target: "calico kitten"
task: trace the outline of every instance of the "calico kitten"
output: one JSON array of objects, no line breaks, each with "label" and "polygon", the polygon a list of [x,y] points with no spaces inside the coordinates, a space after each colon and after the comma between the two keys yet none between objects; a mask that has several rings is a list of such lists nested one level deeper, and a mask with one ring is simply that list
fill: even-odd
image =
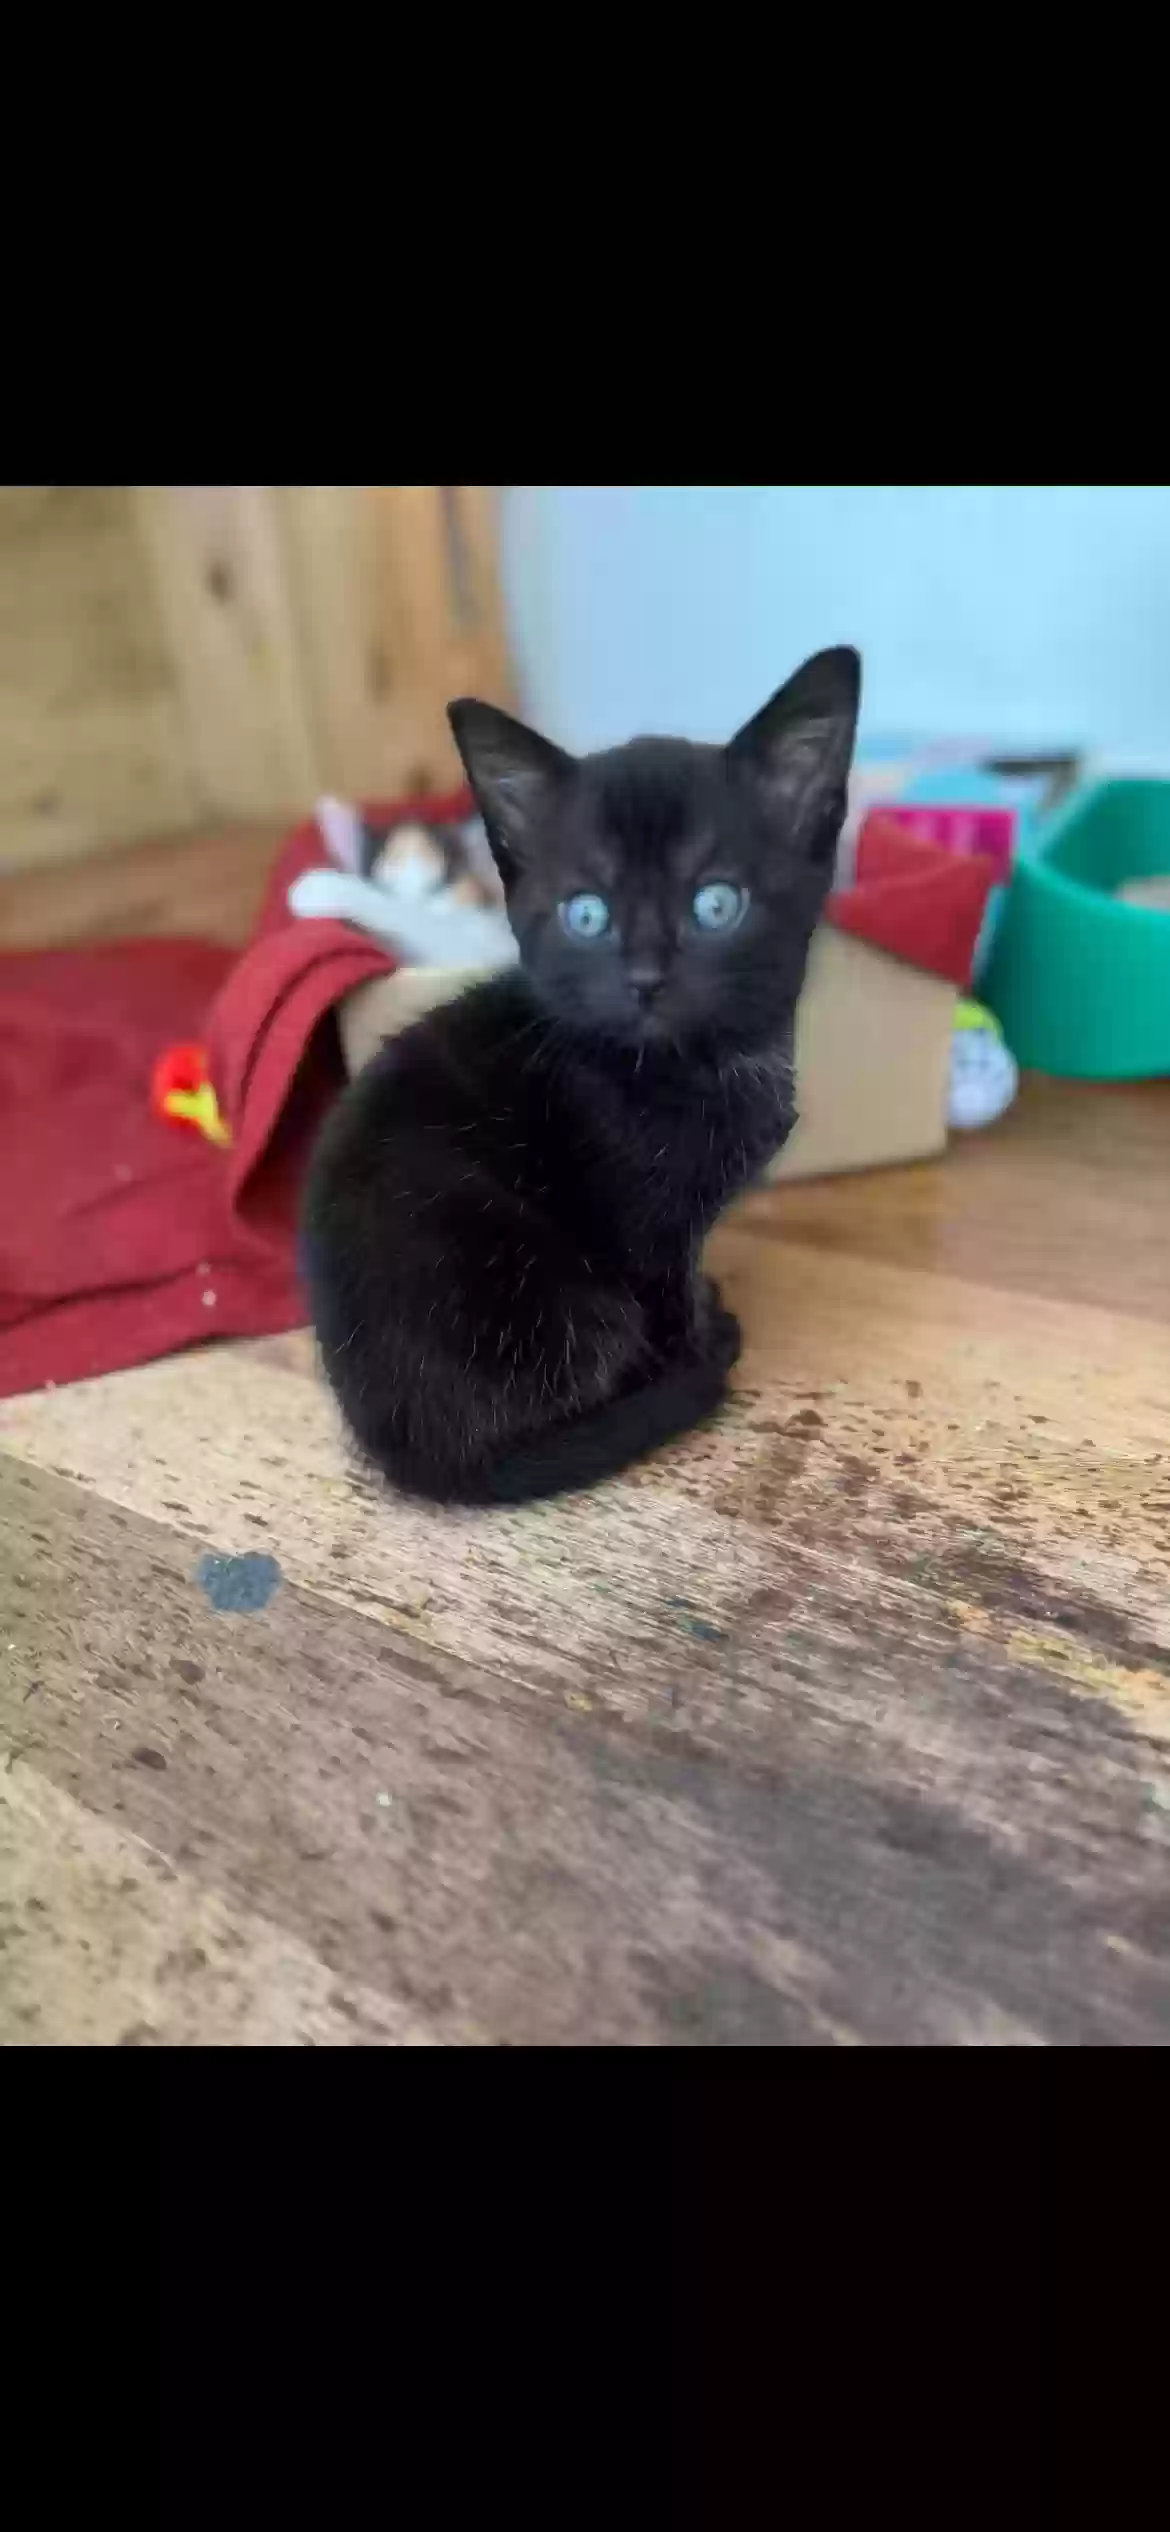
[{"label": "calico kitten", "polygon": [[860,679],[859,655],[844,647],[811,658],[725,748],[650,737],[577,760],[501,711],[472,699],[453,704],[450,719],[497,863],[521,960],[390,1040],[337,1102],[314,1154],[304,1218],[304,1260],[323,1363],[353,1435],[395,1484],[435,1500],[511,1503],[593,1482],[698,1422],[720,1403],[740,1330],[697,1268],[699,1246],[718,1214],[780,1148],[793,1124],[791,1029],[812,932],[831,880],[855,735]]},{"label": "calico kitten", "polygon": [[513,964],[519,954],[506,915],[503,893],[481,820],[475,816],[456,826],[424,825],[418,821],[372,824],[351,804],[327,796],[317,803],[316,820],[329,860],[301,872],[288,889],[288,903],[295,916],[344,920],[382,941],[401,960],[412,965],[492,969]]}]

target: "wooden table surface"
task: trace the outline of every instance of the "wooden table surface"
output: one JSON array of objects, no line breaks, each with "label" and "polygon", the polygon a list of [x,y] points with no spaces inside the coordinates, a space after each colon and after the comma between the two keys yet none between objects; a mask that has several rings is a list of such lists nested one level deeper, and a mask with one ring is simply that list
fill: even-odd
[{"label": "wooden table surface", "polygon": [[589,1496],[507,1513],[445,1515],[390,1499],[346,1455],[306,1337],[205,1349],[113,1379],[0,1404],[0,2038],[8,2042],[1120,2044],[1163,2042],[1170,2023],[1170,1084],[1112,1091],[1032,1081],[1009,1117],[930,1166],[753,1195],[717,1233],[711,1259],[748,1331],[734,1402],[718,1426]]}]

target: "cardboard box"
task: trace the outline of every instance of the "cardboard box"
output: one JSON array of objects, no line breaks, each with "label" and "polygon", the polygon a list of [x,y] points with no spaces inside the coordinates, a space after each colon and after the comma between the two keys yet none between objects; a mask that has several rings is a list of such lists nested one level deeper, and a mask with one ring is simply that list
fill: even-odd
[{"label": "cardboard box", "polygon": [[796,1012],[795,1053],[799,1122],[767,1176],[776,1180],[799,1179],[937,1156],[946,1146],[948,1081],[956,996],[955,986],[826,923],[815,935],[804,989]]}]

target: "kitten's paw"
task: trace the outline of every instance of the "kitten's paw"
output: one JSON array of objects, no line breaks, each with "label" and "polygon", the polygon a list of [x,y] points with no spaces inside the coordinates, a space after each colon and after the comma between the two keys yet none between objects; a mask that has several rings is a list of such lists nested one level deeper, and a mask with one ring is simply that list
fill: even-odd
[{"label": "kitten's paw", "polygon": [[346,922],[391,948],[397,949],[400,925],[394,904],[382,887],[355,874],[316,865],[300,874],[289,888],[287,901],[294,916],[311,919],[328,919]]}]

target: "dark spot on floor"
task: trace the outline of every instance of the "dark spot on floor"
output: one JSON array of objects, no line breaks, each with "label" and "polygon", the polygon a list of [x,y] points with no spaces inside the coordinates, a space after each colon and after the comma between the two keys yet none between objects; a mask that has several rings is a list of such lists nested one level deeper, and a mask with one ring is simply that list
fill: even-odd
[{"label": "dark spot on floor", "polygon": [[177,1659],[172,1661],[171,1668],[183,1681],[192,1686],[197,1684],[205,1677],[202,1665],[187,1659]]},{"label": "dark spot on floor", "polygon": [[181,1946],[164,1956],[160,1964],[160,1969],[163,1974],[178,1976],[186,1976],[208,1966],[208,1956],[203,1947],[195,1944]]},{"label": "dark spot on floor", "polygon": [[702,1643],[726,1641],[726,1630],[691,1612],[691,1603],[672,1599],[666,1604],[677,1610],[679,1624],[692,1639]]},{"label": "dark spot on floor", "polygon": [[240,1555],[207,1552],[199,1559],[195,1576],[211,1605],[216,1611],[243,1613],[259,1611],[266,1607],[282,1577],[279,1563],[271,1555],[250,1551]]},{"label": "dark spot on floor", "polygon": [[1170,1676],[1170,1652],[1164,1643],[1144,1633],[1139,1615],[1114,1608],[1085,1585],[1076,1589],[1066,1580],[1050,1576],[1020,1559],[1016,1541],[998,1543],[993,1536],[988,1544],[969,1538],[946,1543],[906,1561],[899,1542],[867,1539],[867,1551],[883,1569],[907,1576],[942,1594],[956,1594],[1014,1626],[1060,1628],[1103,1651]]},{"label": "dark spot on floor", "polygon": [[948,1842],[948,1825],[944,1816],[924,1803],[897,1796],[886,1798],[878,1832],[884,1844],[898,1852],[916,1857],[929,1858],[946,1855]]},{"label": "dark spot on floor", "polygon": [[147,1745],[140,1745],[131,1752],[133,1763],[155,1770],[164,1770],[168,1764],[166,1756],[159,1750]]}]

